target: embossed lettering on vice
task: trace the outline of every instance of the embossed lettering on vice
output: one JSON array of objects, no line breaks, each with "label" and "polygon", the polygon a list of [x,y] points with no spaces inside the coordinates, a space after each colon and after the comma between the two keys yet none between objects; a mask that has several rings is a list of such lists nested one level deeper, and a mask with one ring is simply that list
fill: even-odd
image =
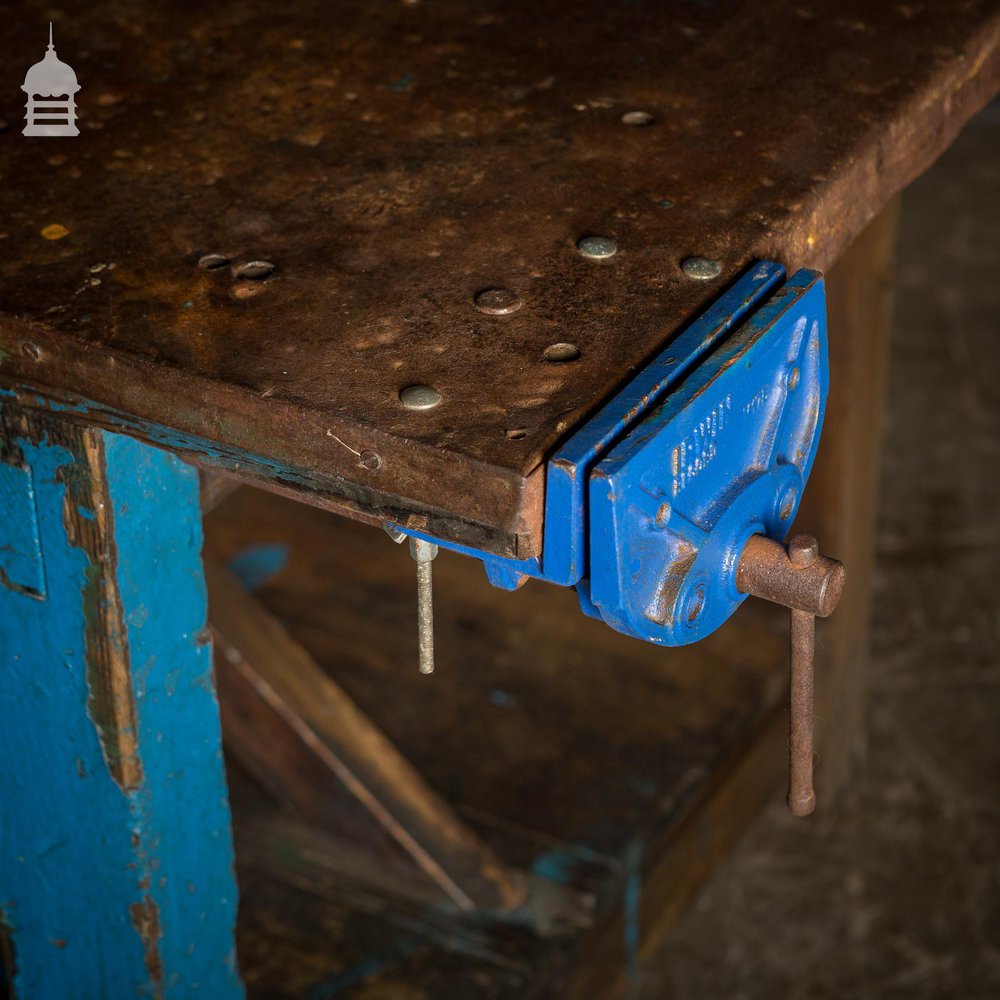
[{"label": "embossed lettering on vice", "polygon": [[672,495],[676,498],[695,477],[705,469],[716,455],[718,450],[717,437],[730,420],[731,406],[731,396],[727,395],[724,400],[717,404],[673,450],[671,455]]}]

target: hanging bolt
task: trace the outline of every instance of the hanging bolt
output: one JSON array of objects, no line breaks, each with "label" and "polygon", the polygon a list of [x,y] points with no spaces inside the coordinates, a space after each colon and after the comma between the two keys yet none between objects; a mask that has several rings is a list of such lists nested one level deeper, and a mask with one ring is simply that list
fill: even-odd
[{"label": "hanging bolt", "polygon": [[815,618],[829,616],[839,603],[846,577],[843,563],[820,555],[816,538],[802,534],[792,537],[787,549],[781,543],[760,535],[753,535],[743,549],[737,572],[737,586],[739,590],[789,607],[791,613],[790,668],[789,787],[787,802],[792,814],[806,817],[815,810],[815,795],[813,787],[813,754]]},{"label": "hanging bolt", "polygon": [[434,672],[434,648],[432,586],[432,562],[438,553],[438,545],[416,538],[411,538],[409,543],[410,553],[417,566],[418,630],[419,671],[423,674],[430,674]]}]

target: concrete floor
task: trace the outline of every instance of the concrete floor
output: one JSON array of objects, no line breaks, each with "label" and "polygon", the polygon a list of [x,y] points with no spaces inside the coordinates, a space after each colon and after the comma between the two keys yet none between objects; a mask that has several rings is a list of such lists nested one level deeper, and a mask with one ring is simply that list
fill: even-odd
[{"label": "concrete floor", "polygon": [[949,153],[905,194],[899,246],[897,298],[882,486],[872,650],[872,700],[869,767],[849,792],[805,822],[793,819],[778,803],[768,810],[674,934],[638,990],[643,1000],[858,998],[959,998],[973,1000],[1000,997],[1000,578],[1000,105],[993,105],[970,126]]}]

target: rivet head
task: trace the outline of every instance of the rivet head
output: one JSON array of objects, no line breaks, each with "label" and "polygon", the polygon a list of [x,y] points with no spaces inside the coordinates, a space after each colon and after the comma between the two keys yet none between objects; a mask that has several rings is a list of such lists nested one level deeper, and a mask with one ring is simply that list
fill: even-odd
[{"label": "rivet head", "polygon": [[653,125],[655,121],[654,117],[651,113],[640,110],[635,110],[624,113],[621,117],[621,123],[635,127],[647,127]]},{"label": "rivet head", "polygon": [[617,243],[609,237],[603,236],[588,236],[580,239],[577,243],[577,250],[583,256],[589,259],[599,260],[609,258],[617,252]]},{"label": "rivet head", "polygon": [[474,303],[478,310],[489,315],[507,315],[520,309],[523,303],[520,297],[513,291],[509,289],[496,287],[483,290],[475,296]]},{"label": "rivet head", "polygon": [[254,260],[233,265],[232,276],[237,279],[260,281],[270,277],[276,269],[275,265],[269,261],[261,260]]},{"label": "rivet head", "polygon": [[209,253],[200,257],[197,263],[198,267],[204,270],[217,270],[227,266],[231,263],[230,258],[224,255],[216,253]]},{"label": "rivet head", "polygon": [[574,361],[580,358],[580,350],[575,344],[567,342],[557,342],[546,347],[542,354],[543,360],[550,363],[565,363]]},{"label": "rivet head", "polygon": [[702,257],[691,257],[682,261],[681,268],[685,275],[693,279],[706,281],[714,279],[720,276],[722,272],[722,266],[719,261]]},{"label": "rivet head", "polygon": [[818,542],[814,537],[803,534],[797,534],[788,542],[788,553],[790,561],[795,568],[800,569],[807,568],[815,564],[819,556]]},{"label": "rivet head", "polygon": [[414,384],[406,387],[400,391],[399,398],[405,408],[412,410],[427,410],[435,408],[442,402],[442,397],[439,391],[432,386],[421,384]]}]

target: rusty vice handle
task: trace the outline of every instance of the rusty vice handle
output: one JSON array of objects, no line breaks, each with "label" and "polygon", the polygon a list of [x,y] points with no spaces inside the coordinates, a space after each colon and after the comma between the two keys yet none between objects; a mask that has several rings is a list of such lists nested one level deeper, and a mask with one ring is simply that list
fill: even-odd
[{"label": "rusty vice handle", "polygon": [[820,555],[816,539],[800,533],[791,539],[787,548],[779,542],[761,535],[753,535],[743,549],[737,571],[737,586],[740,591],[789,607],[791,614],[789,779],[788,806],[795,816],[807,816],[814,811],[816,802],[813,786],[813,740],[815,633],[815,617],[828,617],[839,604],[846,578],[846,572],[842,562]]}]

